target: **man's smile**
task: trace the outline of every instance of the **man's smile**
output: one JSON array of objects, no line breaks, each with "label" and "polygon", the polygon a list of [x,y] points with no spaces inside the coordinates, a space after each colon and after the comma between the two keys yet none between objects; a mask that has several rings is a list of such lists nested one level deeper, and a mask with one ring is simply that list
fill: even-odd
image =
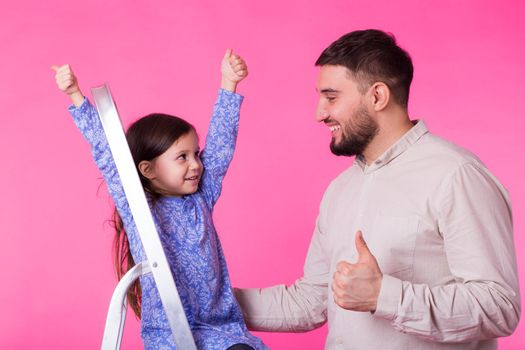
[{"label": "man's smile", "polygon": [[334,133],[342,128],[341,127],[340,125],[330,125],[332,126],[328,126],[331,132]]}]

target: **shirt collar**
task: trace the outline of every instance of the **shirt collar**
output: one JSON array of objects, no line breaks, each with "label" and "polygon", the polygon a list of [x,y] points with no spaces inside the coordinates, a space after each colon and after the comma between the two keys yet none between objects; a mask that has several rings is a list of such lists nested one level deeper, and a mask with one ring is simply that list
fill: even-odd
[{"label": "shirt collar", "polygon": [[390,162],[409,148],[421,138],[425,134],[429,132],[423,120],[416,120],[413,127],[371,164],[367,165],[364,157],[360,154],[356,156],[355,163],[363,169],[364,171],[369,172],[379,169]]}]

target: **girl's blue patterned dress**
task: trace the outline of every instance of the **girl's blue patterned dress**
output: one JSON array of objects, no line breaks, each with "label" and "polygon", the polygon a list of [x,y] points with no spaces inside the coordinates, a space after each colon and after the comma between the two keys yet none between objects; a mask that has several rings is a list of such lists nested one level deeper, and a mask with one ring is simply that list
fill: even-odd
[{"label": "girl's blue patterned dress", "polygon": [[[261,340],[248,332],[239,306],[233,294],[222,249],[212,219],[213,208],[221,192],[222,182],[234,153],[242,96],[221,89],[214,107],[202,159],[204,171],[197,193],[182,197],[163,197],[154,203],[150,200],[150,207],[186,313],[198,349],[223,350],[236,343],[245,343],[257,349],[267,349]],[[76,124],[91,146],[93,157],[104,178],[117,209],[123,220],[135,262],[145,261],[146,257],[135,225],[104,133],[96,110],[87,98],[80,107],[69,106],[69,110]],[[160,298],[152,276],[141,276],[142,306],[141,335],[146,349],[176,349]]]}]

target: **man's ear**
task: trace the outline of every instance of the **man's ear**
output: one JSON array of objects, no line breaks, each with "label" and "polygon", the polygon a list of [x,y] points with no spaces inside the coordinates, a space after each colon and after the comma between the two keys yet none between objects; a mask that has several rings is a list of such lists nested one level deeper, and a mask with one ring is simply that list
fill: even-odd
[{"label": "man's ear", "polygon": [[142,160],[138,165],[138,168],[141,174],[145,177],[150,180],[152,180],[156,177],[155,174],[153,165],[151,161]]},{"label": "man's ear", "polygon": [[371,91],[371,95],[373,106],[374,111],[378,112],[385,109],[388,105],[391,97],[391,93],[389,87],[385,83],[379,82],[375,82],[372,86],[370,90]]}]

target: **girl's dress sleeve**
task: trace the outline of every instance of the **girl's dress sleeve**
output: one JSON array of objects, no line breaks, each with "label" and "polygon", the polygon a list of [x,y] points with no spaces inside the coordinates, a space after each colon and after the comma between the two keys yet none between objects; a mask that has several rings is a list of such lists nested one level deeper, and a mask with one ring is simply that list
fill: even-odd
[{"label": "girl's dress sleeve", "polygon": [[96,164],[102,174],[110,194],[127,230],[134,224],[128,202],[123,189],[105,134],[97,112],[94,106],[86,98],[81,106],[77,108],[72,105],[67,109],[72,116],[75,123],[83,135],[90,145],[93,157]]},{"label": "girl's dress sleeve", "polygon": [[204,169],[203,177],[201,183],[201,189],[205,196],[208,206],[213,207],[220,195],[222,187],[222,182],[234,154],[235,147],[238,130],[240,107],[244,97],[235,93],[220,89],[217,100],[214,106],[209,128],[204,149],[201,158],[203,163]]}]

